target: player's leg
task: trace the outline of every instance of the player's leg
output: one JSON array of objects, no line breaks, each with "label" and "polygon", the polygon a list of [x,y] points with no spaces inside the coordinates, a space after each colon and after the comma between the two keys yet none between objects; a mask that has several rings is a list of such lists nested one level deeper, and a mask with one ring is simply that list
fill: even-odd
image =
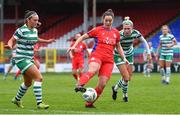
[{"label": "player's leg", "polygon": [[90,108],[94,107],[93,103],[94,105],[94,103],[99,97],[102,93],[104,88],[105,88],[106,85],[109,79],[107,76],[99,76],[98,84],[97,85],[95,89],[97,94],[97,97],[95,101],[93,102],[87,102],[85,103],[85,107]]},{"label": "player's leg", "polygon": [[39,109],[45,109],[49,108],[49,105],[47,105],[43,103],[42,102],[42,76],[40,72],[36,66],[35,65],[31,65],[33,66],[29,67],[25,73],[26,76],[29,77],[30,77],[34,80],[33,89],[36,99],[37,105]]},{"label": "player's leg", "polygon": [[30,87],[32,83],[32,78],[26,75],[25,76],[26,71],[29,67],[33,65],[33,62],[32,64],[30,60],[28,64],[26,61],[27,60],[23,60],[21,61],[16,64],[18,68],[22,71],[23,71],[24,82],[21,84],[16,95],[12,100],[12,103],[16,104],[17,106],[23,108],[23,106],[21,100],[21,99],[25,94],[28,89],[28,87]]},{"label": "player's leg", "polygon": [[112,96],[113,100],[116,100],[117,96],[118,89],[121,88],[122,88],[123,96],[123,101],[128,102],[128,97],[127,93],[128,89],[128,81],[131,79],[132,73],[133,68],[132,70],[133,59],[131,55],[130,57],[127,57],[127,59],[130,63],[130,65],[126,65],[126,64],[120,57],[116,57],[114,58],[115,60],[116,65],[120,72],[122,77],[122,79],[121,79],[113,86],[112,87],[112,92],[113,92]]},{"label": "player's leg", "polygon": [[165,83],[165,68],[164,70],[165,66],[165,56],[161,55],[160,56],[159,61],[160,71],[162,78],[162,83]]},{"label": "player's leg", "polygon": [[34,57],[34,63],[39,70],[40,67],[40,63],[38,59]]},{"label": "player's leg", "polygon": [[147,68],[147,77],[150,77],[151,66],[150,63],[148,63]]},{"label": "player's leg", "polygon": [[153,68],[153,65],[151,61],[149,63],[148,61],[147,72],[147,77],[148,77],[152,76],[150,74]]},{"label": "player's leg", "polygon": [[144,76],[147,77],[147,62],[144,62],[143,71]]},{"label": "player's leg", "polygon": [[76,81],[78,81],[79,78],[78,75],[77,69],[72,68],[74,69],[72,69],[72,74]]},{"label": "player's leg", "polygon": [[170,81],[171,69],[172,57],[174,56],[166,56],[166,60],[165,64],[166,70],[166,76],[165,74],[166,78],[165,80],[167,85],[168,84],[169,84]]},{"label": "player's leg", "polygon": [[79,62],[74,59],[72,59],[72,74],[76,81],[78,81],[79,76],[78,75],[77,68],[78,70],[78,64],[77,66],[78,63]]},{"label": "player's leg", "polygon": [[117,66],[121,74],[122,78],[122,80],[121,78],[113,88],[112,86],[113,93],[112,97],[115,101],[117,97],[117,95],[118,89],[121,88],[122,88],[123,95],[123,99],[126,103],[128,101],[128,97],[127,93],[128,89],[128,82],[130,79],[129,70],[128,72],[127,65],[123,64],[122,64],[118,66]]},{"label": "player's leg", "polygon": [[[28,77],[29,78],[30,78],[34,80],[34,83],[33,88],[37,103],[38,108],[42,109],[46,109],[50,106],[49,105],[43,104],[42,101],[42,76],[36,66],[29,60],[24,60],[22,61],[17,64],[18,68],[19,68],[26,78],[24,78],[28,80],[26,81],[29,81]],[[24,82],[28,84],[26,84],[24,84],[28,86],[28,85],[29,82],[28,82]]]},{"label": "player's leg", "polygon": [[15,80],[20,76],[21,72],[22,71],[18,70],[15,75],[14,78]]},{"label": "player's leg", "polygon": [[24,81],[20,86],[16,95],[12,100],[12,103],[16,104],[18,107],[24,108],[24,106],[22,104],[22,100],[21,102],[22,97],[23,97],[30,86],[31,86],[32,82],[32,78],[30,77],[28,77],[24,75],[23,78],[24,76]]},{"label": "player's leg", "polygon": [[97,97],[95,101],[93,102],[88,102],[84,105],[87,107],[93,107],[93,103],[99,98],[103,91],[105,87],[111,76],[114,65],[113,63],[106,63],[102,64],[100,69],[99,72],[99,76],[98,74],[99,78],[98,83],[95,89],[97,94]]},{"label": "player's leg", "polygon": [[98,72],[101,66],[101,60],[100,59],[93,56],[94,57],[90,57],[89,61],[89,65],[87,66],[89,66],[88,71],[83,74],[80,78],[80,80],[79,80],[77,85],[75,89],[76,92],[81,91],[81,92],[85,92],[86,89],[82,87]]},{"label": "player's leg", "polygon": [[3,80],[5,80],[12,69],[13,67],[12,63],[8,68],[7,70],[8,71],[4,73]]},{"label": "player's leg", "polygon": [[79,78],[83,75],[84,71],[84,59],[81,59],[78,64],[79,76]]}]

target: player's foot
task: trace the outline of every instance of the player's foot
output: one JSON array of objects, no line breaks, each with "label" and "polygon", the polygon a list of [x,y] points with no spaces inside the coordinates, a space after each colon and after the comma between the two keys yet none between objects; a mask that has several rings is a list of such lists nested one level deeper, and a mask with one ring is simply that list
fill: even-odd
[{"label": "player's foot", "polygon": [[86,102],[85,107],[88,108],[96,108],[93,104],[92,102]]},{"label": "player's foot", "polygon": [[6,77],[3,77],[3,80],[6,80]]},{"label": "player's foot", "polygon": [[83,86],[77,85],[79,86],[76,86],[74,90],[76,91],[74,92],[79,92],[79,91],[83,93],[86,91],[86,87],[85,89]]},{"label": "player's foot", "polygon": [[123,96],[123,101],[126,102],[128,102],[128,97],[126,95],[124,98]]},{"label": "player's foot", "polygon": [[49,105],[43,103],[39,103],[41,104],[37,105],[37,108],[40,109],[48,109],[49,107]]},{"label": "player's foot", "polygon": [[16,104],[18,107],[23,108],[25,107],[22,105],[22,101],[17,101],[14,97],[11,102],[14,104]]},{"label": "player's foot", "polygon": [[18,77],[14,76],[14,80],[17,80],[17,78]]},{"label": "player's foot", "polygon": [[112,91],[113,95],[112,93],[112,99],[115,100],[116,100],[117,96],[117,91],[114,90],[114,87],[116,86],[112,86]]},{"label": "player's foot", "polygon": [[166,80],[164,84],[169,85],[169,81],[168,83]]},{"label": "player's foot", "polygon": [[162,84],[166,84],[166,81],[164,80],[162,80]]}]

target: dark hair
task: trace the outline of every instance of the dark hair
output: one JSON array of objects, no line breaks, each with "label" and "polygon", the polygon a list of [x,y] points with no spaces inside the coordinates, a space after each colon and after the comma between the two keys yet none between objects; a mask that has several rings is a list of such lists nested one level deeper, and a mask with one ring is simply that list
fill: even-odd
[{"label": "dark hair", "polygon": [[34,11],[27,10],[26,12],[25,10],[25,17],[24,15],[25,20],[31,18],[33,14],[38,14]]},{"label": "dark hair", "polygon": [[105,16],[112,16],[110,17],[114,18],[114,14],[112,10],[113,9],[109,9],[103,13],[102,17],[104,20]]}]

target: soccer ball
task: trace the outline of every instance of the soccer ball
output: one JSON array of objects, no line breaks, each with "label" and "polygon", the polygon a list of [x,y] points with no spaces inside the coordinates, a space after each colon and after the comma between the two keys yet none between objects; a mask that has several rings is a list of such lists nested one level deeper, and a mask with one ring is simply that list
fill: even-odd
[{"label": "soccer ball", "polygon": [[85,94],[84,92],[82,96],[83,98],[86,102],[91,102],[95,101],[97,97],[97,93],[96,93],[95,89],[91,88],[87,88]]}]

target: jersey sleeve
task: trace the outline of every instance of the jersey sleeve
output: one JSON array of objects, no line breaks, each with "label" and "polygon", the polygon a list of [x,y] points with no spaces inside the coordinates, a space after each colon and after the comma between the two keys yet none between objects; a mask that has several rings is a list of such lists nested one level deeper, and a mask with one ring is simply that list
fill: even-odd
[{"label": "jersey sleeve", "polygon": [[94,28],[87,33],[89,36],[90,37],[96,37],[97,35],[97,28]]},{"label": "jersey sleeve", "polygon": [[171,34],[170,39],[171,37],[171,40],[175,39],[174,35]]},{"label": "jersey sleeve", "polygon": [[136,30],[136,35],[137,33],[136,38],[139,39],[142,43],[144,38],[143,36],[140,32]]},{"label": "jersey sleeve", "polygon": [[21,28],[18,29],[14,32],[13,37],[16,39],[20,39],[22,37],[22,33],[20,29]]},{"label": "jersey sleeve", "polygon": [[118,32],[116,32],[116,37],[117,35],[116,42],[117,43],[121,42],[120,41],[120,33]]}]

